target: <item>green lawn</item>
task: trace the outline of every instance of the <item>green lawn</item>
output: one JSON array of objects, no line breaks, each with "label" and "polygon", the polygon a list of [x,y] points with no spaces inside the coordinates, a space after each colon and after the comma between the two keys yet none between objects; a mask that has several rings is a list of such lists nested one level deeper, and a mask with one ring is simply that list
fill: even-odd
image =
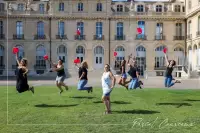
[{"label": "green lawn", "polygon": [[[105,115],[103,113],[105,109],[103,104],[101,101],[101,89],[95,88],[92,94],[82,91],[83,92],[78,91],[74,88],[64,92],[62,96],[58,95],[58,90],[53,86],[44,86],[36,87],[34,96],[31,92],[26,92],[22,94],[18,94],[15,89],[16,88],[10,86],[8,92],[8,126],[7,123],[7,91],[6,87],[0,87],[0,133],[200,133],[200,91],[196,90],[179,90],[157,89],[148,89],[128,91],[122,88],[115,88],[111,94],[112,108],[113,114]],[[176,123],[183,125],[175,126]]]}]

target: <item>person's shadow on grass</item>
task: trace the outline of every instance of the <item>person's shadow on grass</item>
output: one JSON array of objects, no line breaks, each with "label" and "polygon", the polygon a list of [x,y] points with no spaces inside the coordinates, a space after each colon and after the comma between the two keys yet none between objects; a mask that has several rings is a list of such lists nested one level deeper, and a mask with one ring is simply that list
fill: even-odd
[{"label": "person's shadow on grass", "polygon": [[120,111],[111,111],[114,112],[122,114],[152,114],[161,113],[157,111],[147,110],[124,110]]},{"label": "person's shadow on grass", "polygon": [[45,108],[54,107],[71,107],[79,105],[77,104],[62,105],[54,105],[42,104],[38,104],[40,105],[35,105],[35,107]]},{"label": "person's shadow on grass", "polygon": [[[111,101],[111,103],[116,104],[131,104],[131,102],[118,101]],[[92,102],[95,103],[104,103],[101,101],[94,101],[96,102]]]},{"label": "person's shadow on grass", "polygon": [[177,106],[175,107],[179,108],[183,106],[193,106],[191,104],[187,103],[156,103],[157,106],[163,106],[161,105],[169,106],[167,105]]},{"label": "person's shadow on grass", "polygon": [[86,96],[74,96],[69,98],[82,99],[92,99],[96,97]]},{"label": "person's shadow on grass", "polygon": [[187,99],[183,101],[194,102],[200,102],[200,100],[191,99]]}]

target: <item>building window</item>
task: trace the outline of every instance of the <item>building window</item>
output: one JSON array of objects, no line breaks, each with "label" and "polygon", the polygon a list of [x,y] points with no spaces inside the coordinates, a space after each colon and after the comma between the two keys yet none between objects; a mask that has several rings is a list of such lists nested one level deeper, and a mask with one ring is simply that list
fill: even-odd
[{"label": "building window", "polygon": [[175,5],[175,12],[181,12],[181,6],[179,5]]},{"label": "building window", "polygon": [[16,24],[16,30],[17,38],[22,38],[23,32],[23,22],[21,21],[17,21]]},{"label": "building window", "polygon": [[182,23],[176,23],[176,36],[182,36]]},{"label": "building window", "polygon": [[121,36],[119,37],[123,36],[123,23],[122,22],[118,22],[117,25],[117,36]]},{"label": "building window", "polygon": [[77,30],[80,30],[80,35],[83,35],[84,31],[84,23],[82,22],[78,22],[77,25]]},{"label": "building window", "polygon": [[162,5],[157,5],[156,8],[156,12],[162,12]]},{"label": "building window", "polygon": [[39,9],[40,13],[44,13],[45,9],[44,8],[44,4],[39,4]]},{"label": "building window", "polygon": [[44,60],[44,56],[46,53],[44,46],[40,45],[36,48],[36,66],[40,67],[38,66],[42,67],[46,67],[46,61]]},{"label": "building window", "polygon": [[185,12],[185,6],[182,6],[182,12]]},{"label": "building window", "polygon": [[117,69],[119,69],[121,65],[122,60],[126,59],[125,58],[125,51],[124,47],[120,46],[119,46],[114,50],[119,54],[117,54],[115,62],[115,66],[113,66]]},{"label": "building window", "polygon": [[96,11],[102,11],[102,3],[97,3]]},{"label": "building window", "polygon": [[191,0],[189,0],[188,3],[188,9],[191,9],[192,5],[192,4]]},{"label": "building window", "polygon": [[63,21],[59,21],[58,24],[58,35],[63,36],[64,35],[65,23]]},{"label": "building window", "polygon": [[78,11],[83,11],[83,3],[78,3]]},{"label": "building window", "polygon": [[198,30],[200,33],[200,15],[198,18]]},{"label": "building window", "polygon": [[102,28],[103,30],[102,26],[103,28],[103,23],[101,22],[97,22],[96,25],[96,36],[99,38],[103,37],[102,36]]},{"label": "building window", "polygon": [[142,29],[142,33],[138,35],[144,36],[145,32],[145,21],[138,21],[138,28],[141,28]]},{"label": "building window", "polygon": [[184,54],[184,50],[180,47],[178,47],[174,49],[175,60],[177,64],[175,65],[182,65],[180,66],[184,65],[184,57],[185,59]]},{"label": "building window", "polygon": [[191,32],[191,21],[189,21],[188,26],[188,33],[190,36]]},{"label": "building window", "polygon": [[59,3],[59,11],[64,11],[64,3]]},{"label": "building window", "polygon": [[0,47],[0,66],[3,66],[5,64],[4,61],[4,48],[1,44]]},{"label": "building window", "polygon": [[117,12],[123,12],[123,5],[117,5]]},{"label": "building window", "polygon": [[0,35],[3,35],[3,21],[0,21]]},{"label": "building window", "polygon": [[4,11],[5,10],[4,3],[0,3],[0,11]]},{"label": "building window", "polygon": [[163,35],[163,23],[157,23],[156,26],[156,39],[162,39]]},{"label": "building window", "polygon": [[24,4],[20,3],[19,5],[18,3],[18,7],[17,10],[20,11],[24,11]]},{"label": "building window", "polygon": [[137,8],[137,12],[144,12],[144,8],[143,5],[138,5]]},{"label": "building window", "polygon": [[76,49],[76,56],[79,60],[80,58],[81,63],[84,59],[85,55],[85,50],[83,46],[78,46]]},{"label": "building window", "polygon": [[37,35],[39,36],[43,36],[44,34],[44,22],[41,21],[37,23]]},{"label": "building window", "polygon": [[155,68],[164,68],[165,66],[165,59],[163,51],[165,47],[166,46],[160,46],[155,49],[156,54],[155,59]]}]

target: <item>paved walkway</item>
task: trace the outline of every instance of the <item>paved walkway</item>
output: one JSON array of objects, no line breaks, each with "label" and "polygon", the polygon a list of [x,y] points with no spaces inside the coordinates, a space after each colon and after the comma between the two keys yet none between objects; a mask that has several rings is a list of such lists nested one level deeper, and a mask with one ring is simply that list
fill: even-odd
[{"label": "paved walkway", "polygon": [[[200,89],[200,79],[182,79],[181,82],[183,83],[179,84],[177,84],[171,88],[174,89]],[[144,83],[144,88],[164,88],[164,78],[162,77],[157,77],[153,78],[143,79],[142,80]],[[54,85],[55,83],[55,81],[53,80],[32,80],[34,81],[29,81],[29,84],[32,85],[36,86],[47,85]],[[92,77],[94,78],[90,78],[88,82],[88,85],[91,85],[97,87],[101,87],[101,80],[100,78],[96,78]],[[78,79],[74,77],[73,77],[65,80],[65,83],[70,86],[76,86],[78,81]],[[16,83],[16,81],[12,80],[8,81],[0,81],[0,85],[2,86],[6,86],[8,84],[10,86],[14,86]],[[115,86],[119,87],[119,85],[117,85]]]}]

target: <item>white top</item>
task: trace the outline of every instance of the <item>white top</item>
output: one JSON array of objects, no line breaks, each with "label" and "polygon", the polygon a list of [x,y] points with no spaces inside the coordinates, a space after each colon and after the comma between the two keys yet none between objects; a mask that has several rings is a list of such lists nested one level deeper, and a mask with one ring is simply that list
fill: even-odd
[{"label": "white top", "polygon": [[111,79],[109,74],[111,73],[109,72],[104,72],[102,76],[102,80],[101,78],[102,82],[102,85],[103,93],[107,93],[111,91],[111,87],[110,89],[111,85]]}]

